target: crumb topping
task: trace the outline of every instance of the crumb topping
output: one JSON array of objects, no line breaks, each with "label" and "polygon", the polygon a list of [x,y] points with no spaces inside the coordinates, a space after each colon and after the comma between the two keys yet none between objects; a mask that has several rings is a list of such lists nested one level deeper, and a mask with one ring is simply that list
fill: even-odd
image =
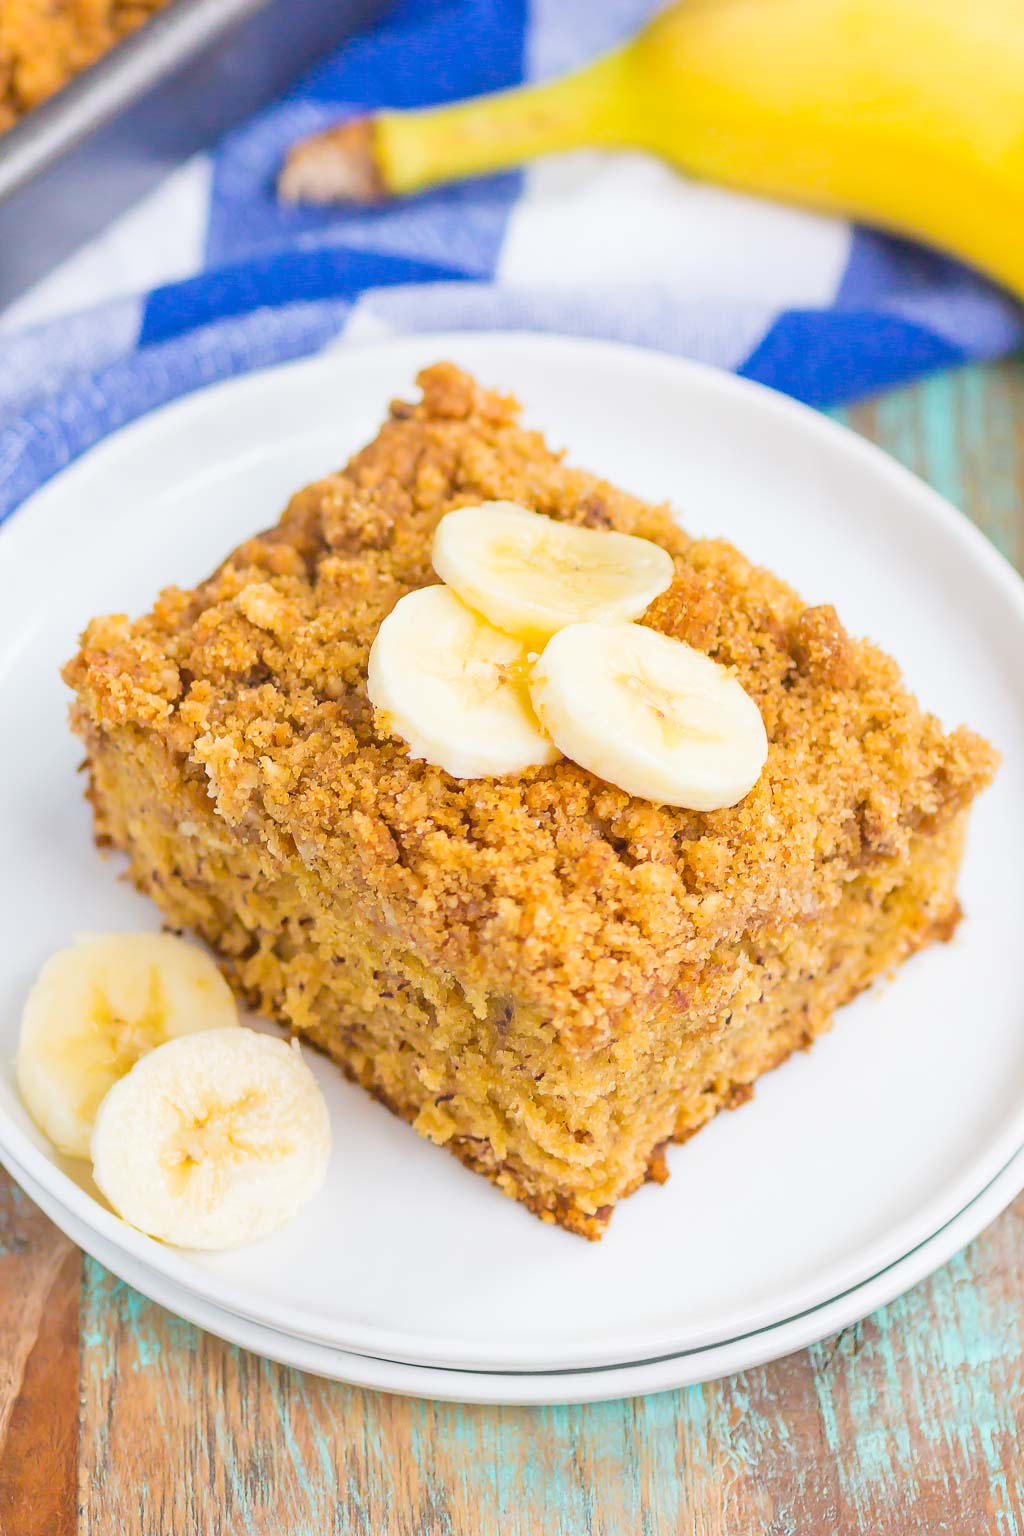
[{"label": "crumb topping", "polygon": [[168,0],[0,0],[0,132],[11,126],[20,115],[40,104],[146,20]]},{"label": "crumb topping", "polygon": [[[720,540],[690,540],[669,514],[569,465],[519,422],[516,402],[482,388],[449,363],[422,372],[420,403],[396,402],[379,436],[341,471],[298,492],[276,527],[245,542],[195,591],[166,589],[150,613],[132,623],[119,615],[92,621],[64,675],[78,695],[76,722],[84,733],[125,729],[157,732],[189,778],[203,784],[219,817],[242,837],[289,843],[324,878],[353,861],[390,924],[424,963],[443,970],[474,999],[506,994],[539,1011],[572,1047],[586,1051],[629,1029],[633,1012],[685,991],[691,978],[752,923],[808,923],[837,904],[847,881],[875,861],[901,857],[914,834],[943,826],[991,779],[997,756],[982,739],[962,727],[947,735],[902,687],[897,665],[870,643],[848,637],[832,607],[806,608],[792,589]],[[461,781],[416,760],[374,715],[366,694],[367,656],[379,624],[405,592],[436,581],[430,562],[432,531],[445,511],[484,500],[509,500],[564,521],[634,533],[662,544],[675,559],[675,580],[642,620],[730,666],[762,712],[770,745],[767,767],[740,805],[709,814],[668,808],[630,797],[567,760],[500,780]]]}]

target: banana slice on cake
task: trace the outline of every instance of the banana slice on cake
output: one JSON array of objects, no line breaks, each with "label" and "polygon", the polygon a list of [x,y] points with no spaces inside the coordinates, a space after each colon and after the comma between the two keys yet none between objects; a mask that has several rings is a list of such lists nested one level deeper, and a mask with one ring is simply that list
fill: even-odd
[{"label": "banana slice on cake", "polygon": [[297,1045],[243,1028],[209,1031],[169,1041],[140,1060],[107,1094],[97,1114],[91,1147],[95,1181],[119,1216],[149,1235],[179,1246],[207,1249],[233,1248],[275,1231],[318,1191],[323,1181],[330,1153],[330,1126],[324,1098]]},{"label": "banana slice on cake", "polygon": [[441,519],[435,534],[432,559],[435,571],[464,601],[499,628],[538,648],[565,625],[586,621],[619,621],[637,618],[673,581],[674,563],[667,551],[649,540],[616,532],[588,529],[562,523],[512,503],[494,502],[453,510]]},{"label": "banana slice on cake", "polygon": [[238,1025],[235,999],[211,958],[204,951],[173,936],[153,933],[128,933],[91,937],[53,955],[43,967],[24,1007],[16,1069],[18,1086],[33,1119],[61,1152],[86,1157],[97,1107],[109,1089],[142,1056],[169,1039],[200,1030]]},{"label": "banana slice on cake", "polygon": [[527,651],[519,641],[493,627],[444,586],[432,586],[406,594],[382,623],[370,652],[368,670],[368,693],[384,724],[407,742],[412,757],[430,762],[458,778],[500,776],[558,760],[560,754],[541,730],[529,698]]},{"label": "banana slice on cake", "polygon": [[531,693],[538,718],[565,755],[598,776],[631,794],[661,803],[705,812],[731,806],[743,798],[757,781],[767,758],[767,734],[758,708],[733,675],[700,651],[639,624],[587,624],[564,628],[549,641],[534,668]]}]

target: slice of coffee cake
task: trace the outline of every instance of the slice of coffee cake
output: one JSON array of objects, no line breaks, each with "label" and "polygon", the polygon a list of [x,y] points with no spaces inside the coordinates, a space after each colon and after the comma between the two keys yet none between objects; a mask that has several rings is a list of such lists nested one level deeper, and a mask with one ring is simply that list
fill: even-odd
[{"label": "slice of coffee cake", "polygon": [[[945,734],[902,687],[897,666],[870,644],[849,638],[831,607],[807,608],[789,588],[720,541],[690,540],[666,514],[563,462],[518,421],[516,406],[444,363],[422,373],[420,404],[396,403],[378,437],[342,471],[296,494],[277,527],[246,542],[196,591],[166,590],[146,617],[94,620],[64,675],[76,694],[72,723],[86,744],[97,837],[126,851],[133,877],[174,925],[197,931],[218,951],[232,984],[253,1005],[318,1044],[373,1095],[545,1219],[596,1238],[617,1201],[647,1179],[665,1179],[663,1148],[749,1096],[754,1079],[828,1028],[834,1009],[924,944],[950,935],[959,916],[954,886],[969,803],[993,774],[994,752],[967,729]],[[367,655],[381,622],[405,593],[434,581],[430,547],[437,520],[452,507],[506,499],[561,521],[640,534],[674,556],[675,579],[642,620],[727,665],[760,709],[770,745],[765,771],[738,806],[709,812],[672,809],[630,796],[565,759],[503,778],[458,779],[409,755],[368,704]]]}]

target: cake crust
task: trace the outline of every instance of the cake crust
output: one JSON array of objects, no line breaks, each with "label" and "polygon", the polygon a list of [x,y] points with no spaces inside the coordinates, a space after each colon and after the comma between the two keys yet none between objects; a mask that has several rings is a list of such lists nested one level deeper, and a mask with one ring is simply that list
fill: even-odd
[{"label": "cake crust", "polygon": [[[827,1027],[833,1008],[951,923],[964,812],[995,769],[993,749],[966,728],[947,733],[903,688],[896,664],[870,643],[849,637],[832,607],[807,607],[789,587],[720,540],[690,540],[669,514],[569,465],[519,422],[516,404],[442,363],[421,374],[419,403],[396,402],[379,436],[341,471],[297,493],[276,527],[246,542],[194,591],[167,589],[144,618],[107,617],[91,623],[64,675],[76,694],[72,721],[87,744],[98,831],[129,852],[134,875],[175,922],[193,925],[224,954],[236,986],[332,1052],[351,1076],[548,1218],[596,1236],[614,1200],[661,1168],[659,1145],[684,1137],[777,1060]],[[381,621],[405,592],[436,580],[430,566],[431,533],[446,510],[486,500],[514,500],[554,518],[654,538],[675,557],[675,581],[642,620],[728,665],[763,713],[771,750],[763,776],[738,807],[702,814],[636,800],[566,760],[504,779],[461,781],[407,755],[404,744],[381,729],[366,698],[367,653]],[[361,999],[324,986],[331,895],[353,907],[348,934],[441,1020],[451,1016],[450,1051],[490,1061],[505,1084],[479,1087],[497,1130],[467,1088],[383,1067],[387,1042],[406,1033],[421,1069],[438,1037],[395,1010],[369,963]],[[288,877],[320,945],[306,981],[318,1004],[296,990],[303,963],[293,928],[247,906],[247,894]],[[521,1084],[530,1069],[545,1117],[587,1148],[531,1129],[529,1157],[518,1170],[514,1139],[533,1113]],[[765,1033],[732,1075],[727,1014]],[[796,991],[773,1020],[754,991],[780,998],[788,977]],[[598,1133],[598,1079],[619,1105]],[[706,1089],[708,1113],[679,1104]],[[613,1146],[626,1147],[630,1154],[610,1172]],[[819,966],[833,966],[838,985],[822,984]],[[656,1108],[658,1071],[670,1078]]]}]

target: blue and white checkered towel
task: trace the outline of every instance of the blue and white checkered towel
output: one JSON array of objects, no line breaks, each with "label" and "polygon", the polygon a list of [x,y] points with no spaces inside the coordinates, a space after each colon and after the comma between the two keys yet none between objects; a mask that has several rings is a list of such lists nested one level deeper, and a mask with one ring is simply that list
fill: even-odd
[{"label": "blue and white checkered towel", "polygon": [[[277,206],[272,185],[283,151],[295,139],[342,117],[382,105],[413,106],[503,87],[575,66],[632,31],[656,5],[652,0],[401,0],[374,32],[351,43],[275,107],[230,135],[214,154],[191,163],[90,251],[0,322],[0,519],[49,476],[112,429],[178,395],[220,378],[317,351],[346,338],[452,328],[524,328],[617,338],[713,362],[823,406],[865,394],[937,367],[1006,351],[1024,339],[1022,311],[1005,295],[950,260],[849,224],[691,182],[643,155],[565,154],[515,173],[432,192],[380,211],[304,210]],[[33,325],[28,318],[104,293],[97,271],[148,290]]]}]

